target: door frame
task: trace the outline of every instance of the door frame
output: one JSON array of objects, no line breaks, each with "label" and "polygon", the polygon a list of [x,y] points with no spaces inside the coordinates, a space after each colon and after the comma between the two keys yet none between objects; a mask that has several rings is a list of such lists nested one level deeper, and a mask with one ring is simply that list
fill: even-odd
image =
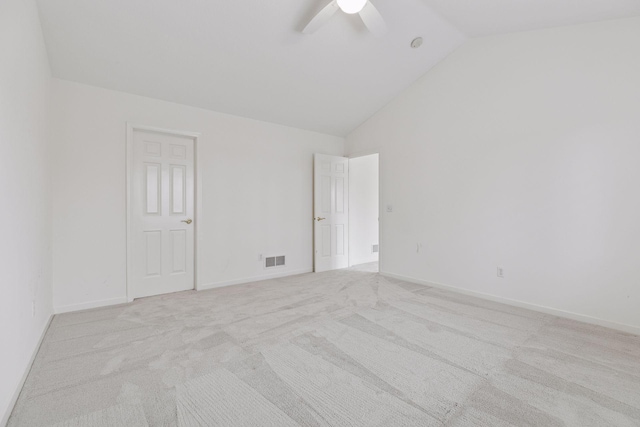
[{"label": "door frame", "polygon": [[[383,201],[382,196],[382,186],[379,184],[382,182],[381,171],[382,170],[381,165],[382,159],[381,150],[378,146],[377,148],[367,149],[351,153],[346,156],[349,160],[356,158],[378,154],[378,233],[379,237],[378,242],[379,246],[378,261],[378,268],[379,272],[383,270],[381,269],[382,259],[382,252],[380,249],[382,246],[381,242],[382,238],[383,219],[382,215],[383,211],[382,206]],[[349,268],[352,267],[351,262],[351,254],[349,253]],[[349,204],[350,202],[351,192],[349,192]],[[349,235],[351,232],[351,228],[349,228]],[[349,252],[351,251],[351,244],[349,248]]]},{"label": "door frame", "polygon": [[133,282],[133,244],[132,240],[133,214],[132,194],[134,158],[133,136],[135,131],[140,131],[153,132],[170,135],[191,138],[194,142],[194,254],[194,289],[198,291],[199,265],[199,243],[198,234],[202,217],[202,208],[201,204],[202,187],[201,170],[198,153],[200,133],[196,132],[176,130],[150,126],[127,122],[126,125],[126,294],[127,302],[133,302],[132,290]]}]

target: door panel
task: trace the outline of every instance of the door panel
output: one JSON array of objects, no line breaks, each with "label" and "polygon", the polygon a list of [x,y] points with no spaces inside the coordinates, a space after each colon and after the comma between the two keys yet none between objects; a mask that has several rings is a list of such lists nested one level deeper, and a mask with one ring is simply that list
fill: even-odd
[{"label": "door panel", "polygon": [[348,158],[318,154],[314,158],[314,266],[316,272],[348,267]]},{"label": "door panel", "polygon": [[171,273],[183,273],[187,271],[186,264],[186,245],[187,239],[186,234],[186,230],[171,230],[171,241],[172,245],[171,247],[172,269]]},{"label": "door panel", "polygon": [[171,165],[171,175],[170,173],[171,181],[171,214],[185,214],[186,182],[185,178],[186,172],[186,167],[179,165]]},{"label": "door panel", "polygon": [[145,214],[160,214],[160,200],[161,196],[160,191],[160,178],[161,164],[155,164],[145,163],[146,178],[145,187],[146,209]]},{"label": "door panel", "polygon": [[335,254],[339,256],[345,255],[345,249],[344,245],[346,240],[344,234],[344,230],[345,226],[342,224],[338,224],[340,225],[335,225]]},{"label": "door panel", "polygon": [[161,265],[162,263],[162,234],[161,230],[146,230],[144,233],[146,246],[145,250],[146,272],[145,277],[156,277],[161,275],[162,269]]},{"label": "door panel", "polygon": [[185,222],[194,216],[194,140],[190,138],[156,132],[133,130],[133,173],[131,182],[132,208],[132,233],[130,237],[132,250],[132,294],[133,298],[194,289],[194,224]]}]

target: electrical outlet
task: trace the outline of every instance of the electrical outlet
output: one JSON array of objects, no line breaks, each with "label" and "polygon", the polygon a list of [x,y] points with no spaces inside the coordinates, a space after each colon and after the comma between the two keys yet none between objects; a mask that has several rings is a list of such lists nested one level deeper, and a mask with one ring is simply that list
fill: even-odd
[{"label": "electrical outlet", "polygon": [[390,213],[393,212],[393,206],[391,205],[387,205],[386,207],[386,211]]},{"label": "electrical outlet", "polygon": [[422,245],[421,243],[417,243],[416,249],[416,253],[420,253],[422,249]]},{"label": "electrical outlet", "polygon": [[258,260],[262,261],[264,257],[263,254],[259,254],[258,259]]},{"label": "electrical outlet", "polygon": [[497,277],[502,278],[504,278],[504,268],[502,267],[497,267]]}]

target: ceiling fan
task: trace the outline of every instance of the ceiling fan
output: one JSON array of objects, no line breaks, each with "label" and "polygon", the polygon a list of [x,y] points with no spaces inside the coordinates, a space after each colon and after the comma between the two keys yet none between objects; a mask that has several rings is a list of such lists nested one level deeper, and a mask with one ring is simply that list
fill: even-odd
[{"label": "ceiling fan", "polygon": [[367,28],[376,36],[380,36],[386,34],[387,28],[383,18],[375,6],[368,0],[333,0],[316,15],[311,20],[305,27],[302,32],[306,34],[310,34],[315,32],[331,18],[338,9],[348,14],[354,14],[358,13]]}]

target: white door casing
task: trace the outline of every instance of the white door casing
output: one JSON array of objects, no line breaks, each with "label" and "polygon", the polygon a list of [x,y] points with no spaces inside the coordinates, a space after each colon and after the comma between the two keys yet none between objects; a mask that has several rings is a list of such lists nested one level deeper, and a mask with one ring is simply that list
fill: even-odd
[{"label": "white door casing", "polygon": [[319,154],[314,154],[314,271],[319,272],[348,267],[348,249],[349,187],[348,183],[349,175],[349,158]]},{"label": "white door casing", "polygon": [[195,140],[194,136],[147,128],[129,127],[130,162],[128,182],[129,187],[128,262],[128,299],[193,289],[195,278],[194,235],[195,231]]}]

